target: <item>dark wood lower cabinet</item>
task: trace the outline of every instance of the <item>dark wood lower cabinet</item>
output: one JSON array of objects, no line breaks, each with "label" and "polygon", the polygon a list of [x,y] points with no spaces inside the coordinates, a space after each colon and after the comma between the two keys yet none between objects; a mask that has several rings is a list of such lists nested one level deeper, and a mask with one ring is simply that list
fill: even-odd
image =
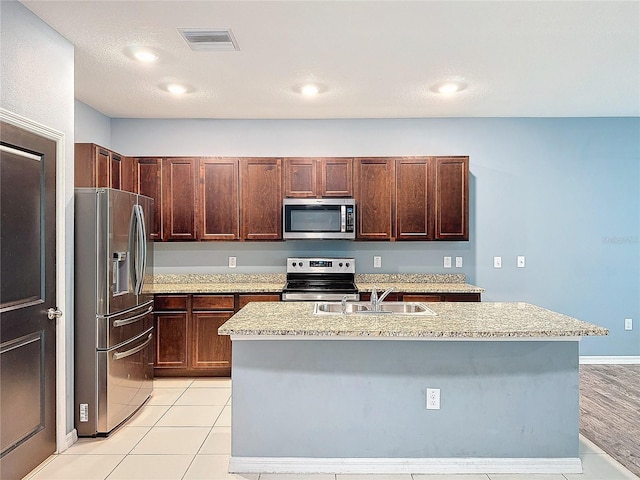
[{"label": "dark wood lower cabinet", "polygon": [[[481,302],[481,293],[417,293],[399,292],[389,294],[384,301],[424,302]],[[370,301],[370,293],[366,292],[360,294],[360,301]],[[380,290],[379,294],[383,292]]]},{"label": "dark wood lower cabinet", "polygon": [[231,341],[229,336],[222,336],[218,335],[218,328],[224,323],[233,315],[233,311],[229,312],[193,312],[191,319],[192,330],[191,341],[191,349],[190,368],[200,370],[213,370],[220,375],[229,376],[231,367]]},{"label": "dark wood lower cabinet", "polygon": [[229,336],[218,335],[218,328],[236,312],[249,302],[269,301],[280,301],[280,294],[242,294],[231,293],[227,294],[164,294],[155,296],[155,336],[156,342],[154,372],[155,376],[231,376],[231,356],[232,344]]},{"label": "dark wood lower cabinet", "polygon": [[481,293],[403,293],[401,295],[402,301],[409,302],[481,302]]},{"label": "dark wood lower cabinet", "polygon": [[155,317],[155,337],[156,341],[155,358],[155,368],[170,369],[184,369],[188,368],[187,347],[188,330],[187,325],[187,312],[156,312]]}]

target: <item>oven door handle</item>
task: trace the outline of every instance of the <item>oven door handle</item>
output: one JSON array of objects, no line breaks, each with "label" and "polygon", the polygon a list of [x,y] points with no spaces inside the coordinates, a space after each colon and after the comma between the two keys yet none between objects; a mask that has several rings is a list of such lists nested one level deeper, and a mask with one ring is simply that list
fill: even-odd
[{"label": "oven door handle", "polygon": [[124,352],[115,352],[113,356],[114,360],[119,360],[126,357],[130,356],[142,350],[148,346],[152,340],[153,333],[150,333],[147,340],[144,343]]}]

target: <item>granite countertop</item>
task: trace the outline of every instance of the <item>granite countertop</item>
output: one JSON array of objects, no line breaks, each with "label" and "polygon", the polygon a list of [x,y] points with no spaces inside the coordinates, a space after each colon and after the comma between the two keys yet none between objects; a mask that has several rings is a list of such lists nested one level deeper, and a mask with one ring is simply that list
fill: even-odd
[{"label": "granite countertop", "polygon": [[[286,281],[286,274],[159,274],[154,276],[152,284],[145,290],[149,293],[155,294],[186,293],[236,293],[240,292],[255,293],[281,293]],[[465,274],[356,274],[356,284],[360,292],[370,292],[374,284],[379,291],[383,291],[393,286],[399,292],[444,293],[482,293],[485,289],[466,283]]]},{"label": "granite countertop", "polygon": [[563,337],[599,336],[608,335],[608,329],[527,303],[479,302],[428,303],[428,307],[435,312],[436,316],[423,316],[359,314],[313,315],[313,302],[266,302],[248,304],[219,328],[219,334],[231,336],[241,340],[243,336],[272,338],[283,337],[316,337],[321,338],[334,337],[362,339],[384,337],[426,339],[539,339]]},{"label": "granite countertop", "polygon": [[150,293],[155,294],[172,293],[266,293],[281,293],[286,281],[286,274],[160,274],[154,275],[153,282],[146,291]]}]

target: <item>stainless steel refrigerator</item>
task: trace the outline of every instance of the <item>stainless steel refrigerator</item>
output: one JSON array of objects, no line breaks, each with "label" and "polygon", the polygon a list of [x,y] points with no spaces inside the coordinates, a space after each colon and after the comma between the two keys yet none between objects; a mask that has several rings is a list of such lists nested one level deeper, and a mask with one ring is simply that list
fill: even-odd
[{"label": "stainless steel refrigerator", "polygon": [[106,435],[133,414],[151,395],[153,387],[153,294],[147,293],[152,277],[153,244],[150,239],[147,226],[153,224],[153,198],[108,188],[75,188],[75,302],[74,322],[75,392],[75,424],[79,436]]}]

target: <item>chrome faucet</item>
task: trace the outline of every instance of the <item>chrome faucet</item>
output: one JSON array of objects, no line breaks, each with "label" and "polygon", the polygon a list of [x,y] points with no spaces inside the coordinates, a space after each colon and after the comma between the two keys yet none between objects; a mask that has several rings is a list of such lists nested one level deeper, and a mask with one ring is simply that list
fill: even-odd
[{"label": "chrome faucet", "polygon": [[383,301],[390,293],[397,288],[393,286],[384,291],[382,295],[378,296],[377,289],[374,284],[371,293],[371,304],[374,311],[381,311],[381,305]]}]

